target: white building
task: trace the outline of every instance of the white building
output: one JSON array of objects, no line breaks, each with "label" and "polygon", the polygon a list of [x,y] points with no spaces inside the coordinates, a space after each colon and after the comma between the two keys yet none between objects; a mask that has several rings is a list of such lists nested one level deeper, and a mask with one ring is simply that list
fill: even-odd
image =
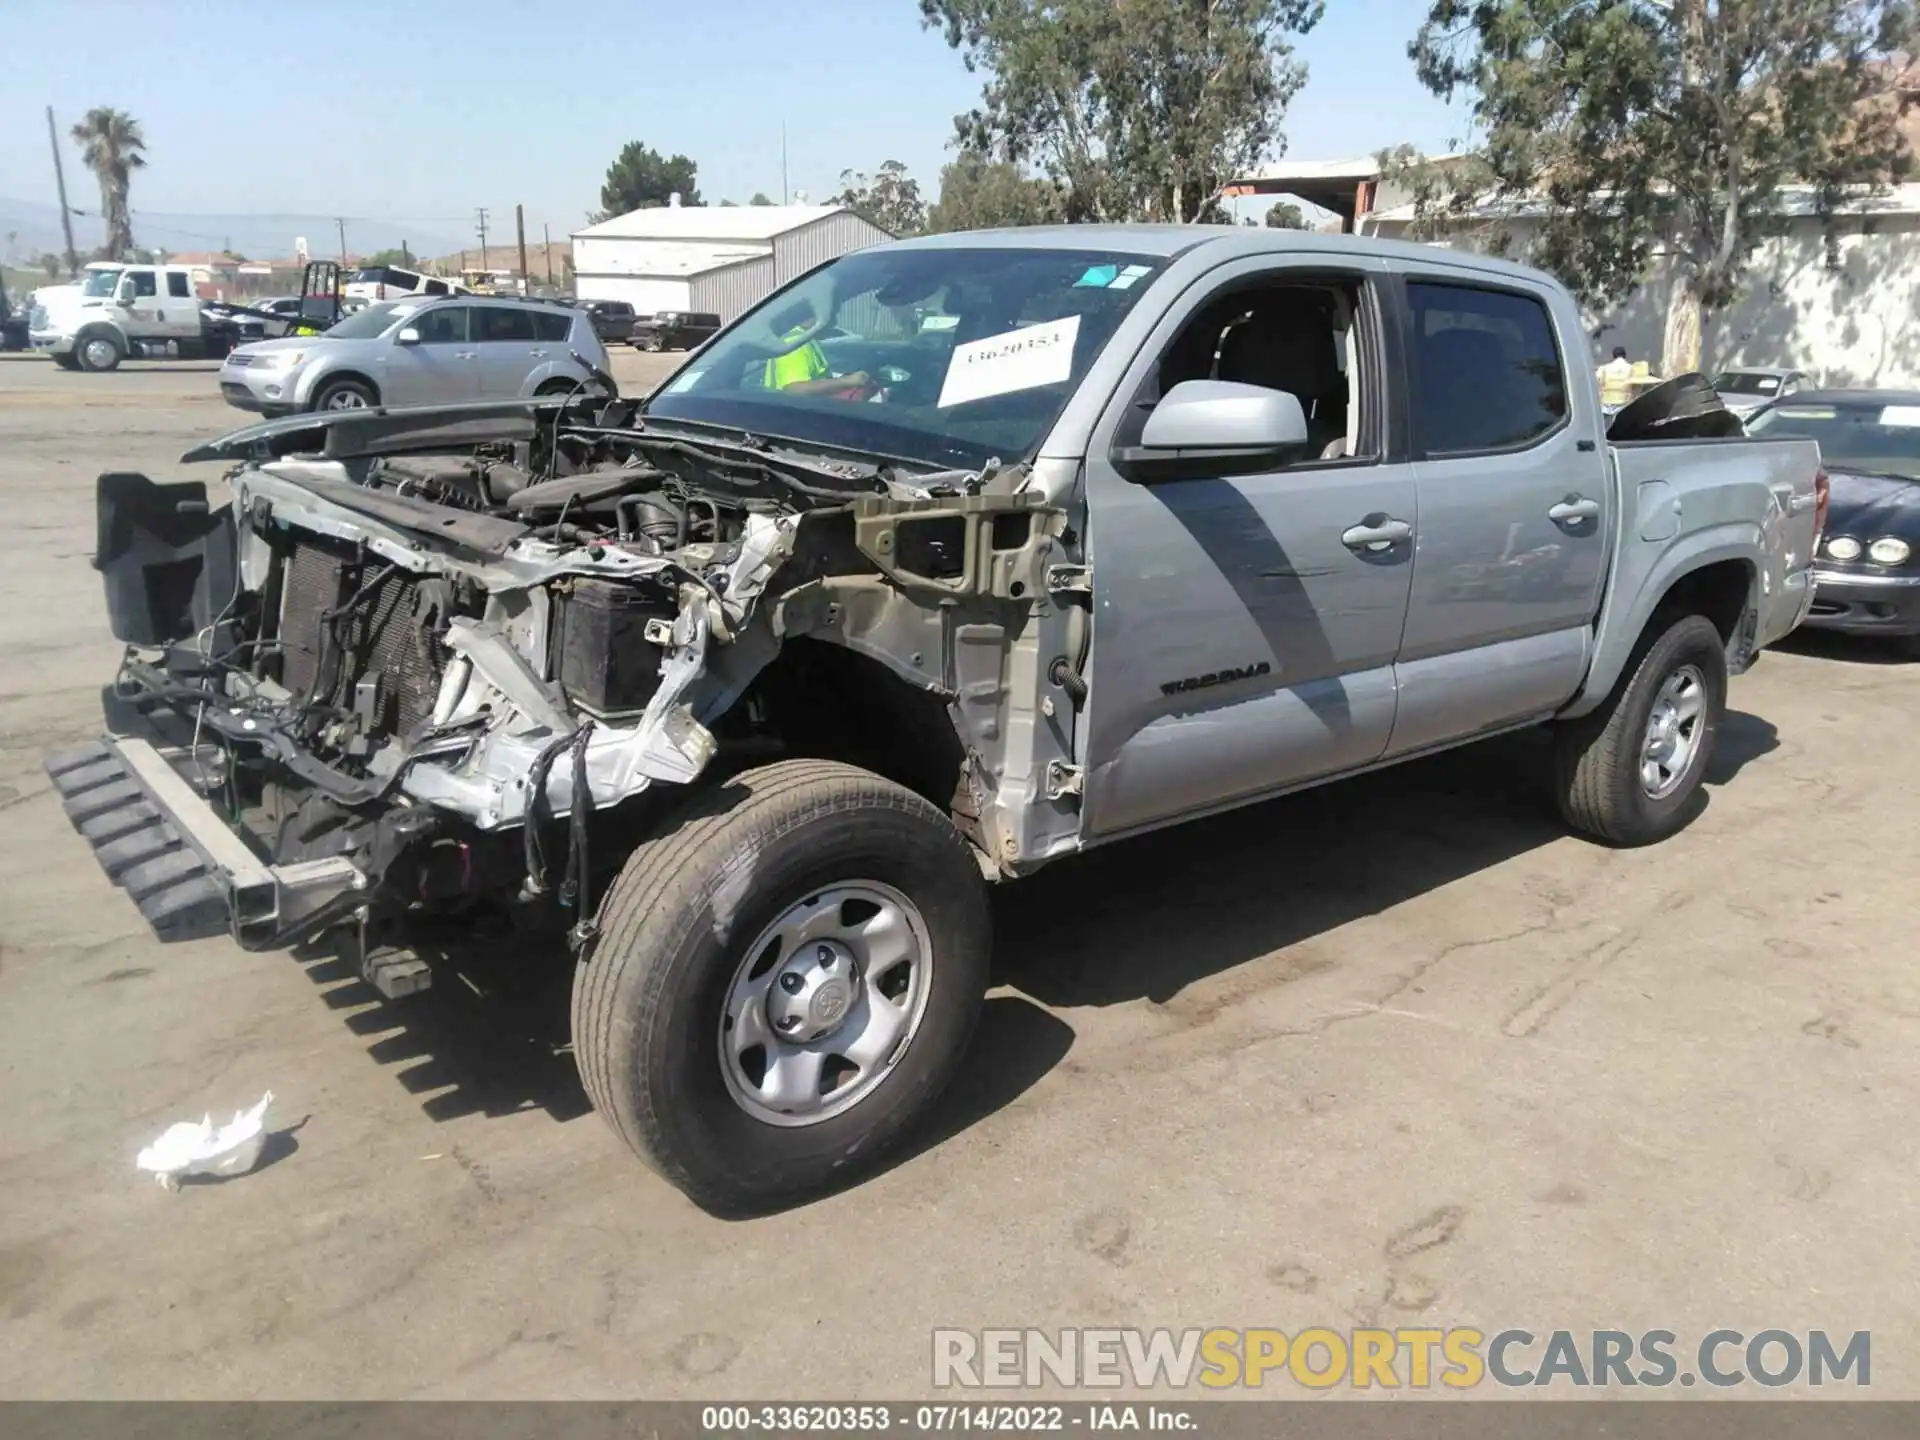
[{"label": "white building", "polygon": [[674,205],[637,210],[587,227],[572,235],[576,295],[582,299],[625,300],[643,315],[673,310],[715,313],[728,322],[782,284],[826,261],[894,237],[846,208],[817,205],[695,207]]}]

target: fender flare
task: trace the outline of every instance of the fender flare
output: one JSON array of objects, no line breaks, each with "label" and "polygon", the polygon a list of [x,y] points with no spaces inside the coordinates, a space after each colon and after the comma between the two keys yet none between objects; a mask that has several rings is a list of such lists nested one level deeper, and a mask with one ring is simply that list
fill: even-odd
[{"label": "fender flare", "polygon": [[1631,572],[1632,543],[1623,551],[1614,583],[1628,591],[1632,603],[1620,606],[1618,591],[1609,591],[1595,635],[1586,680],[1573,700],[1559,714],[1562,719],[1575,719],[1596,709],[1612,693],[1649,622],[1673,588],[1688,575],[1712,565],[1736,560],[1746,569],[1748,578],[1747,611],[1757,605],[1760,570],[1754,557],[1765,553],[1766,538],[1760,525],[1743,519],[1707,527],[1675,540],[1638,579]]}]

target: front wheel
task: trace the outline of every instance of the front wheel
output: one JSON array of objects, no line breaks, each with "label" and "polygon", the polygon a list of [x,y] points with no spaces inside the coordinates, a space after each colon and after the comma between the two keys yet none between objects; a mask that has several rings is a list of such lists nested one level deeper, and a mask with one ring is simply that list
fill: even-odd
[{"label": "front wheel", "polygon": [[1727,689],[1725,641],[1707,618],[1694,615],[1675,619],[1643,646],[1631,674],[1596,712],[1561,726],[1556,737],[1557,798],[1563,816],[1572,828],[1599,841],[1624,847],[1655,843],[1676,833],[1690,822],[1725,712]]},{"label": "front wheel", "polygon": [[947,817],[918,796],[870,773],[835,763],[796,760],[746,772],[706,796],[669,831],[635,851],[606,897],[599,938],[576,972],[572,1038],[581,1078],[596,1108],[638,1154],[699,1204],[719,1214],[759,1214],[807,1199],[873,1171],[925,1116],[960,1064],[988,982],[990,919],[978,863]]},{"label": "front wheel", "polygon": [[102,373],[116,369],[124,357],[124,351],[119,341],[111,335],[97,333],[81,337],[75,351],[79,367],[87,372]]},{"label": "front wheel", "polygon": [[323,384],[315,395],[312,407],[315,411],[336,412],[371,408],[378,402],[370,386],[357,380],[343,379]]}]

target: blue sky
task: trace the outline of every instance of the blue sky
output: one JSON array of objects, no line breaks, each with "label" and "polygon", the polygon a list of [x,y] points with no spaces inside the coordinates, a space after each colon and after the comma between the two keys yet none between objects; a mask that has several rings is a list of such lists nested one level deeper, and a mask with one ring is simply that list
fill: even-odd
[{"label": "blue sky", "polygon": [[[630,138],[697,160],[703,198],[745,201],[756,189],[780,199],[782,119],[787,123],[790,186],[825,199],[842,169],[903,160],[931,198],[957,113],[970,105],[979,87],[937,33],[922,30],[916,0],[554,0],[341,0],[267,7],[255,0],[7,0],[0,7],[0,51],[9,57],[0,94],[0,197],[53,201],[43,107],[51,102],[63,130],[89,106],[108,103],[136,114],[148,136],[150,165],[135,181],[134,209],[183,215],[313,213],[407,221],[434,235],[470,235],[473,209],[485,205],[510,234],[514,203],[524,203],[532,239],[545,221],[557,236],[584,220],[612,155]],[[1458,119],[1419,88],[1404,53],[1425,0],[1328,0],[1326,19],[1299,46],[1313,73],[1285,125],[1293,158],[1339,158],[1406,141],[1437,147],[1461,129]],[[73,203],[92,209],[98,194],[68,147]]]}]

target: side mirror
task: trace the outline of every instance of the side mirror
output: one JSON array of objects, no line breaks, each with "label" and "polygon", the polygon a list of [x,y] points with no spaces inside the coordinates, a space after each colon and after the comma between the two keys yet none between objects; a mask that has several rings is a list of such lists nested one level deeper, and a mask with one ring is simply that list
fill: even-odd
[{"label": "side mirror", "polygon": [[115,304],[123,308],[129,308],[134,304],[135,295],[131,285],[119,287],[116,291],[114,298]]},{"label": "side mirror", "polygon": [[422,337],[420,332],[416,327],[408,326],[401,329],[396,336],[396,343],[403,345],[416,345],[421,343]]},{"label": "side mirror", "polygon": [[1123,474],[1142,483],[1260,473],[1301,458],[1310,438],[1304,411],[1297,397],[1290,393],[1236,382],[1196,380],[1179,383],[1161,399],[1145,423],[1139,445],[1118,450],[1114,461]]}]

